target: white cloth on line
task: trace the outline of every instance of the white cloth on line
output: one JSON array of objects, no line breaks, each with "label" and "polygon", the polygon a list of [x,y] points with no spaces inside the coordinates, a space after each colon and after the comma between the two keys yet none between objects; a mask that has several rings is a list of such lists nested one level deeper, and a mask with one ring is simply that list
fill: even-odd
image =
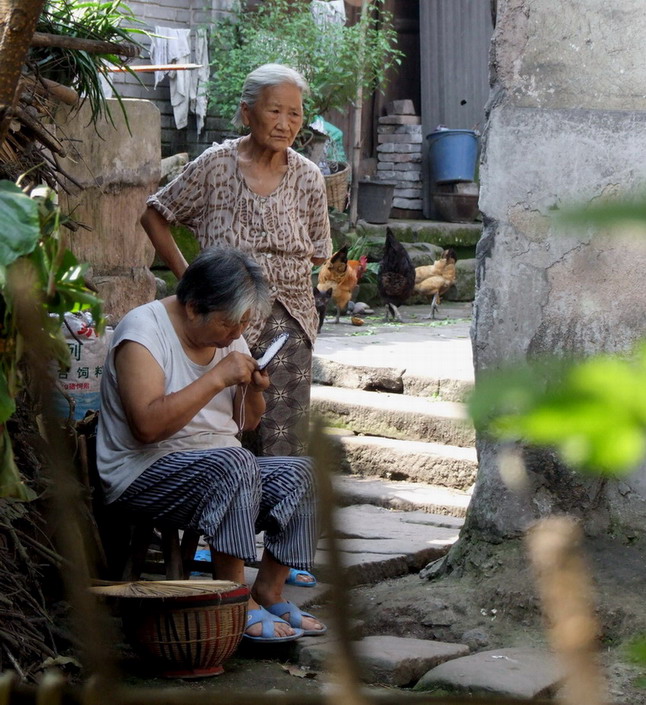
[{"label": "white cloth on line", "polygon": [[[151,63],[155,65],[180,64],[190,63],[190,29],[180,29],[156,26],[154,32],[155,36],[151,37],[151,48],[150,55]],[[188,71],[155,71],[155,88],[165,75],[169,76],[170,95],[176,127],[181,129],[187,126],[190,97],[190,79]]]},{"label": "white cloth on line", "polygon": [[319,27],[323,27],[328,23],[341,25],[345,25],[346,21],[346,13],[344,4],[344,0],[312,0],[310,9],[315,22]]},{"label": "white cloth on line", "polygon": [[207,103],[206,88],[210,75],[210,71],[208,49],[208,36],[206,28],[201,27],[196,30],[195,45],[195,63],[200,65],[200,68],[189,71],[190,77],[189,76],[190,85],[189,89],[190,103],[189,102],[190,111],[196,115],[196,127],[198,136],[201,134],[204,124],[207,111]]}]

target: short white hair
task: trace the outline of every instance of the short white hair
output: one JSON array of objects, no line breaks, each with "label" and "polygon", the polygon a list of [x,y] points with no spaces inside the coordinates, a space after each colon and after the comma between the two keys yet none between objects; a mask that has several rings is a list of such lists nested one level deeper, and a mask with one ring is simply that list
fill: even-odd
[{"label": "short white hair", "polygon": [[303,95],[309,94],[309,85],[303,76],[297,71],[285,65],[273,63],[268,63],[257,68],[247,75],[243,87],[238,107],[232,121],[233,125],[239,128],[243,126],[241,107],[243,103],[252,108],[261,95],[263,90],[268,87],[287,83],[295,85]]}]

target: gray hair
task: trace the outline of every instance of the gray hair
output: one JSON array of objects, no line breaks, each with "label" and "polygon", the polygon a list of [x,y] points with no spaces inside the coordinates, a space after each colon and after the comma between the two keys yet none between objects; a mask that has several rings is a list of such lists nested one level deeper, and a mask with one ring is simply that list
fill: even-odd
[{"label": "gray hair", "polygon": [[269,311],[269,288],[260,266],[248,256],[236,249],[219,246],[213,246],[202,251],[188,267],[179,282],[176,291],[177,300],[185,306],[191,304],[198,315],[207,316],[214,312],[222,312],[232,322],[239,323],[247,311],[251,310],[266,316]]},{"label": "gray hair", "polygon": [[273,63],[268,63],[259,67],[247,75],[243,87],[241,96],[237,110],[231,122],[234,126],[239,128],[243,126],[241,106],[243,102],[251,109],[261,95],[263,90],[268,87],[288,83],[295,85],[300,90],[302,95],[308,95],[310,90],[307,81],[299,72],[285,65]]}]

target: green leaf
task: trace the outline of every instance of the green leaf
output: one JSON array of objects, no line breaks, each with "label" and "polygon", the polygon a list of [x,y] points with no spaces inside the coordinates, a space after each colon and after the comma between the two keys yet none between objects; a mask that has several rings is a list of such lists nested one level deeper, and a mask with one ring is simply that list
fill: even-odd
[{"label": "green leaf", "polygon": [[2,180],[0,184],[0,234],[0,265],[7,267],[19,257],[27,254],[33,251],[40,235],[38,207],[36,203],[26,195],[12,182]]},{"label": "green leaf", "polygon": [[0,369],[0,423],[4,423],[15,411],[15,403],[9,390],[9,386],[7,380],[4,370]]},{"label": "green leaf", "polygon": [[9,435],[7,429],[3,428],[0,438],[0,498],[11,498],[23,501],[31,501],[35,499],[36,495],[32,489],[27,486],[21,478],[19,471],[16,465]]}]

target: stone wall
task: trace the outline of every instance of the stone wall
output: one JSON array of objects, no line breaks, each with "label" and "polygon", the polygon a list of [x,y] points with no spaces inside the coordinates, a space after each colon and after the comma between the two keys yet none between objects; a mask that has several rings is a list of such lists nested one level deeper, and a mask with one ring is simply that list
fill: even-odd
[{"label": "stone wall", "polygon": [[[646,31],[646,17],[641,0],[623,0],[619,6],[596,0],[584,3],[558,0],[505,0],[498,3],[498,18],[491,55],[492,90],[482,152],[480,208],[485,218],[484,235],[477,248],[478,279],[473,336],[476,376],[514,358],[523,359],[542,352],[589,354],[600,351],[623,352],[646,333],[646,290],[642,284],[646,263],[643,229],[610,233],[590,229],[565,231],[554,223],[553,214],[571,203],[587,203],[611,196],[642,191],[646,174],[646,65],[641,58],[641,38]],[[618,482],[585,479],[558,465],[550,453],[534,453],[528,464],[530,489],[526,498],[511,493],[500,480],[494,444],[479,439],[480,470],[469,525],[493,537],[516,535],[534,518],[559,510],[583,515],[589,532],[620,531],[628,536],[644,531],[646,512],[646,471],[642,469]]]},{"label": "stone wall", "polygon": [[[126,74],[118,74],[114,80],[120,94],[126,97],[150,100],[159,110],[161,118],[161,134],[162,156],[166,157],[181,152],[188,152],[192,159],[203,151],[215,141],[221,141],[224,135],[233,134],[233,129],[229,122],[208,114],[203,131],[197,136],[195,115],[189,113],[188,126],[180,130],[176,129],[170,101],[169,80],[166,76],[154,89],[154,73],[137,73],[141,83],[135,78]],[[142,23],[139,27],[152,32],[155,26],[175,28],[196,28],[207,25],[226,15],[230,11],[234,0],[135,0],[127,3],[132,12]],[[148,49],[150,42],[145,36],[139,39],[146,48],[141,58],[132,63],[149,63]]]},{"label": "stone wall", "polygon": [[74,181],[66,184],[71,193],[59,192],[59,198],[62,209],[88,228],[81,228],[70,236],[70,248],[79,260],[91,264],[89,276],[98,289],[111,323],[116,323],[129,309],[155,299],[155,281],[149,269],[153,259],[153,247],[139,222],[147,197],[156,190],[160,175],[159,110],[149,101],[126,100],[129,130],[116,99],[110,99],[109,104],[115,126],[104,120],[98,122],[96,131],[90,122],[90,111],[87,102],[78,113],[70,113],[69,107],[58,112],[56,119],[59,136],[69,155],[61,161],[61,167]]}]

